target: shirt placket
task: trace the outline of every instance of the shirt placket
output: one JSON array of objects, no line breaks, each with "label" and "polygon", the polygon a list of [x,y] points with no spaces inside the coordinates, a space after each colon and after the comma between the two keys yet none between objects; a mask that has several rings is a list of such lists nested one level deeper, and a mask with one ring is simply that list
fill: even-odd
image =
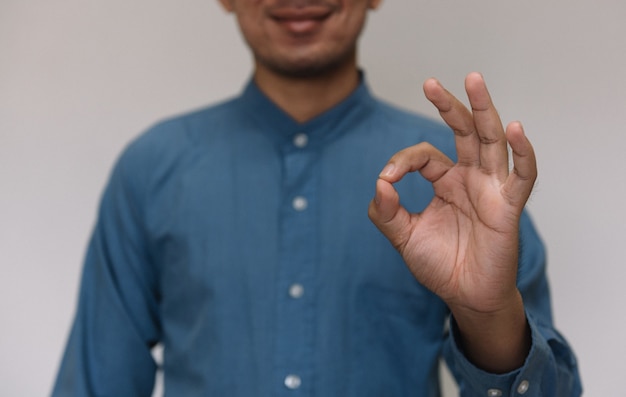
[{"label": "shirt placket", "polygon": [[318,226],[316,222],[317,202],[315,162],[315,153],[310,144],[308,134],[298,130],[281,149],[283,169],[283,187],[281,199],[279,260],[277,286],[277,304],[275,352],[276,374],[276,395],[287,396],[311,396],[313,391],[315,299],[315,276]]}]

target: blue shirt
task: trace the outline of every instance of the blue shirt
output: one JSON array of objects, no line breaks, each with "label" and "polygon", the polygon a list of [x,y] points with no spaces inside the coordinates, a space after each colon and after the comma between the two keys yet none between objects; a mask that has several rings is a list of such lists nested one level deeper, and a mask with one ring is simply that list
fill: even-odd
[{"label": "blue shirt", "polygon": [[[85,262],[77,312],[53,396],[150,396],[157,367],[150,349],[160,342],[164,352],[162,366],[166,396],[293,396],[346,397],[439,396],[438,359],[444,353],[464,396],[512,396],[524,390],[526,396],[574,396],[581,393],[575,359],[568,345],[552,326],[544,249],[526,213],[522,218],[521,249],[518,283],[523,295],[532,332],[532,349],[523,367],[506,375],[487,374],[469,363],[456,343],[454,322],[449,333],[445,324],[450,314],[443,302],[414,279],[399,255],[368,219],[367,212],[378,174],[394,152],[425,140],[454,157],[453,134],[443,125],[396,109],[373,98],[364,82],[342,103],[307,123],[299,124],[277,107],[251,81],[241,96],[221,104],[162,122],[132,142],[119,159],[105,191]],[[431,185],[415,173],[397,184],[404,205],[413,211],[421,211],[433,197]]]}]

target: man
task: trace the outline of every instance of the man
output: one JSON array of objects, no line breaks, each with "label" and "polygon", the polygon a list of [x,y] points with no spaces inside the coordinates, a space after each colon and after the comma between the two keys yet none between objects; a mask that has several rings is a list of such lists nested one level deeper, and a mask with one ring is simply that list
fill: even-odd
[{"label": "man", "polygon": [[[518,121],[503,129],[480,74],[469,74],[466,81],[471,113],[433,78],[425,82],[423,89],[452,130],[381,103],[371,96],[357,67],[356,44],[369,10],[377,7],[380,0],[219,0],[236,18],[256,61],[253,78],[239,98],[159,124],[131,144],[119,160],[104,195],[98,221],[87,256],[76,318],[53,396],[148,396],[152,391],[156,367],[150,349],[160,342],[164,347],[163,371],[166,394],[174,396],[438,396],[437,362],[442,350],[465,396],[575,396],[581,393],[574,355],[552,325],[542,245],[523,209],[536,177],[535,157]],[[512,148],[513,170],[509,171],[507,144]],[[367,206],[371,219],[388,241],[366,219]],[[450,313],[450,332],[443,328]]]}]

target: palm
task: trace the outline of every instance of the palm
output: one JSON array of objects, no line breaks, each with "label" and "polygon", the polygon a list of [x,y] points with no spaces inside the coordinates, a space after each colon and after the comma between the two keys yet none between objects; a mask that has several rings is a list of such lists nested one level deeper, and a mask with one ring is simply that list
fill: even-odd
[{"label": "palm", "polygon": [[[498,191],[485,182],[471,180],[480,179],[481,175],[476,175],[474,179],[465,175],[471,171],[456,167],[449,171],[443,179],[435,183],[435,198],[421,215],[411,215],[411,229],[409,237],[401,252],[406,262],[415,276],[425,285],[447,301],[455,300],[477,307],[481,301],[487,304],[488,298],[481,296],[483,291],[487,291],[491,294],[511,282],[509,268],[515,265],[517,258],[507,257],[508,253],[517,251],[516,226],[514,222],[506,221],[515,215],[507,204],[503,202]],[[469,186],[480,186],[480,189],[470,190]],[[467,187],[463,178],[469,178]],[[453,187],[459,190],[452,192]]]}]

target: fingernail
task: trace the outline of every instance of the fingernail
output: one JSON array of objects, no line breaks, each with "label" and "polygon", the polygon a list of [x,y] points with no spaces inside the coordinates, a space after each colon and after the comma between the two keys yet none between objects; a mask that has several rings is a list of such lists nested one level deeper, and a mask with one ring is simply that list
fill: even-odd
[{"label": "fingernail", "polygon": [[393,175],[395,169],[395,165],[392,163],[388,163],[383,169],[379,175],[379,177],[388,177]]}]

